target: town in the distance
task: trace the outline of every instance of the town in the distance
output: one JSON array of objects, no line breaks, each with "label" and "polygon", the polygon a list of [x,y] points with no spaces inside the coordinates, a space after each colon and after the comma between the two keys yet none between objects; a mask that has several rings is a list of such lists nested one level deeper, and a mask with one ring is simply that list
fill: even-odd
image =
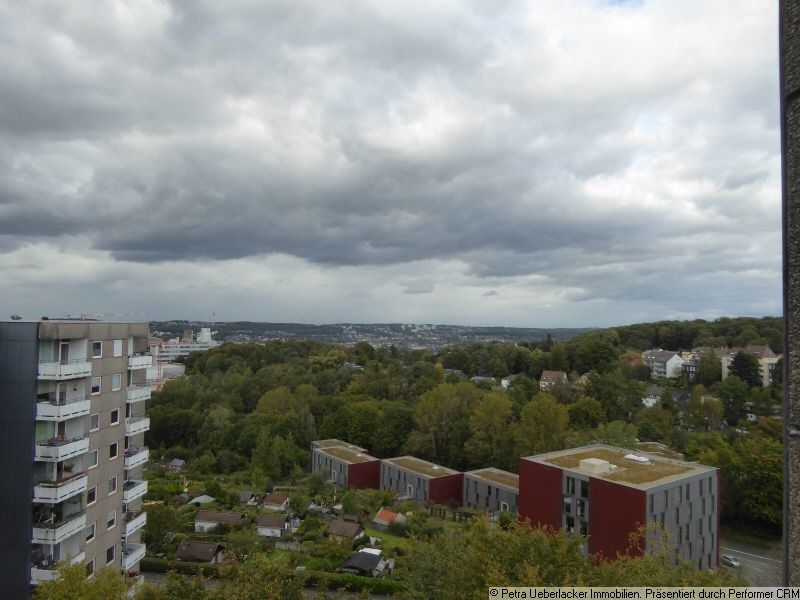
[{"label": "town in the distance", "polygon": [[601,329],[526,329],[412,325],[310,325],[188,322],[119,322],[91,316],[28,319],[15,315],[0,323],[0,438],[7,442],[2,460],[6,481],[0,504],[4,520],[2,598],[107,598],[168,599],[355,597],[451,598],[484,597],[489,586],[776,585],[780,583],[783,472],[782,421],[782,319],[775,317],[655,322]]}]

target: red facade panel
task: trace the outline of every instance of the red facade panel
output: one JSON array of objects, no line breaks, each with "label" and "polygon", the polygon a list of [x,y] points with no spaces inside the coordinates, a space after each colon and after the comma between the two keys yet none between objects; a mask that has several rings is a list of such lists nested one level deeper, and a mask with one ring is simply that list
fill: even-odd
[{"label": "red facade panel", "polygon": [[647,499],[645,491],[595,478],[590,478],[588,503],[589,517],[589,553],[613,559],[618,553],[641,554],[644,548],[630,549],[630,535],[638,530],[638,528],[646,523],[646,513]]},{"label": "red facade panel", "polygon": [[381,464],[380,460],[376,459],[371,461],[358,463],[353,463],[348,465],[347,488],[359,488],[380,489],[380,468]]},{"label": "red facade panel", "polygon": [[461,506],[463,498],[463,473],[456,474],[429,479],[429,503],[434,504],[445,504],[452,501]]},{"label": "red facade panel", "polygon": [[555,529],[561,529],[563,504],[562,495],[563,472],[560,468],[535,462],[521,458],[519,462],[519,515],[521,519],[529,519],[532,525],[545,525]]}]

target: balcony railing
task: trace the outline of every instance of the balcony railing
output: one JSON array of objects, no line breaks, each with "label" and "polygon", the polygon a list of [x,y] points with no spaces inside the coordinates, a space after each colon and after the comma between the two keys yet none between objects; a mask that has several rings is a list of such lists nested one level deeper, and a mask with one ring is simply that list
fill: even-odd
[{"label": "balcony railing", "polygon": [[125,423],[125,436],[131,436],[146,432],[150,429],[150,418],[145,416],[140,416],[138,417],[134,417],[126,418]]},{"label": "balcony railing", "polygon": [[126,470],[134,468],[143,464],[149,460],[149,451],[147,447],[132,447],[125,450],[124,457],[124,467]]},{"label": "balcony railing", "polygon": [[122,546],[122,570],[127,571],[132,569],[145,557],[146,545],[141,543],[140,544],[124,543]]},{"label": "balcony railing", "polygon": [[127,512],[125,518],[125,523],[123,533],[123,539],[128,537],[143,527],[147,519],[147,512],[141,512],[135,513]]},{"label": "balcony railing", "polygon": [[42,421],[62,421],[73,418],[84,416],[90,414],[90,398],[87,396],[64,400],[58,400],[54,396],[48,399],[37,401],[36,412],[36,419]]},{"label": "balcony railing", "polygon": [[37,544],[57,544],[84,529],[86,525],[86,512],[80,512],[56,521],[55,515],[51,521],[35,522],[33,526],[32,543]]},{"label": "balcony railing", "polygon": [[133,403],[148,400],[150,400],[152,388],[148,385],[132,385],[127,388],[127,403]]},{"label": "balcony railing", "polygon": [[43,380],[60,380],[89,377],[92,373],[92,363],[86,358],[80,358],[71,360],[59,361],[40,361],[39,366],[38,379]]},{"label": "balcony railing", "polygon": [[148,482],[145,480],[129,480],[124,482],[123,491],[123,502],[127,504],[130,503],[146,494],[148,489]]},{"label": "balcony railing", "polygon": [[152,356],[148,355],[133,355],[128,357],[128,365],[129,369],[138,369],[147,368],[152,366]]},{"label": "balcony railing", "polygon": [[87,490],[88,478],[84,473],[74,475],[68,479],[57,481],[48,481],[35,484],[33,490],[33,501],[39,503],[55,504],[61,502]]},{"label": "balcony railing", "polygon": [[56,437],[36,443],[35,456],[35,460],[49,462],[57,462],[76,457],[88,452],[89,446],[89,439],[88,434],[83,434],[72,438]]},{"label": "balcony railing", "polygon": [[[58,576],[58,572],[56,569],[57,563],[51,560],[41,560],[34,563],[31,568],[31,584],[36,585],[49,581],[55,580]],[[70,564],[78,564],[85,562],[85,552],[81,552],[69,560]]]}]

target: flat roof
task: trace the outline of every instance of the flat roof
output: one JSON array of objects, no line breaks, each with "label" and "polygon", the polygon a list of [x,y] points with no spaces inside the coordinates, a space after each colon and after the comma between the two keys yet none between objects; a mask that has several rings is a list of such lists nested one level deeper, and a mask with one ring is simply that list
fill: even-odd
[{"label": "flat roof", "polygon": [[352,449],[361,452],[366,452],[366,449],[346,442],[335,438],[329,439],[312,441],[314,447],[320,449],[335,447],[343,447]]},{"label": "flat roof", "polygon": [[487,481],[513,490],[518,493],[519,487],[519,475],[499,469],[491,467],[465,473],[465,476],[482,479]]},{"label": "flat roof", "polygon": [[459,474],[459,472],[412,456],[404,456],[390,459],[383,459],[386,463],[426,477],[433,478],[450,475]]},{"label": "flat roof", "polygon": [[[631,450],[600,444],[588,446],[528,457],[524,459],[543,464],[553,465],[569,471],[643,489],[679,480],[688,476],[713,472],[716,468],[696,463],[692,463],[666,458],[637,450]],[[603,472],[581,469],[580,461],[585,459],[597,459],[608,462],[613,467]],[[646,460],[639,462],[625,456],[634,455]]]},{"label": "flat roof", "polygon": [[332,447],[316,448],[319,452],[330,456],[342,461],[349,463],[360,463],[373,461],[377,461],[378,459],[360,451],[356,448],[344,446],[330,446]]}]

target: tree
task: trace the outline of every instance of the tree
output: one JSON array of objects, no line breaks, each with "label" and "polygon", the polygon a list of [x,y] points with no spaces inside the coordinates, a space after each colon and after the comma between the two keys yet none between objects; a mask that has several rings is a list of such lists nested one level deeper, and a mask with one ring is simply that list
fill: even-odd
[{"label": "tree", "polygon": [[465,444],[464,449],[468,459],[473,465],[491,464],[497,466],[506,466],[511,462],[509,438],[508,431],[512,416],[512,403],[504,394],[489,393],[476,403],[469,418],[469,425],[470,437]]},{"label": "tree", "polygon": [[516,456],[525,456],[547,452],[563,448],[567,432],[567,427],[569,419],[568,409],[564,406],[557,403],[553,397],[546,393],[539,393],[534,396],[530,402],[523,407],[520,420],[515,432],[516,448]]},{"label": "tree", "polygon": [[613,421],[608,423],[604,423],[598,426],[592,433],[592,442],[599,443],[603,443],[624,448],[634,448],[636,443],[637,428],[632,424],[621,421]]},{"label": "tree", "polygon": [[595,428],[601,423],[605,421],[605,413],[601,404],[593,398],[585,396],[580,398],[577,402],[569,406],[569,417],[570,425],[579,428]]},{"label": "tree", "polygon": [[586,373],[592,371],[599,373],[605,373],[611,371],[615,366],[619,357],[619,337],[616,331],[612,329],[593,332],[579,336],[570,341],[570,346],[573,350],[572,362],[574,369],[580,373]]},{"label": "tree", "polygon": [[695,376],[695,382],[702,385],[709,387],[720,381],[722,372],[720,360],[715,351],[711,350],[702,354],[699,359],[697,369]]},{"label": "tree", "polygon": [[702,395],[693,391],[692,396],[688,404],[684,417],[686,424],[699,431],[710,431],[714,423],[721,421],[724,415],[724,409],[722,404],[718,399]]},{"label": "tree", "polygon": [[560,344],[554,344],[550,353],[548,364],[550,370],[570,372],[566,349]]},{"label": "tree", "polygon": [[176,509],[167,505],[155,504],[147,507],[147,520],[144,527],[143,534],[143,540],[149,549],[156,553],[160,552],[162,545],[170,539],[173,533],[178,532],[182,530],[182,524]]},{"label": "tree", "polygon": [[746,382],[735,376],[728,376],[718,385],[717,392],[723,404],[725,420],[731,425],[737,424],[740,419],[744,417],[745,411],[744,405],[749,400],[750,391]]},{"label": "tree", "polygon": [[658,405],[651,407],[645,408],[638,413],[636,419],[636,423],[638,427],[638,439],[645,441],[665,442],[669,439],[674,427],[674,415]]},{"label": "tree", "polygon": [[42,583],[34,590],[33,600],[126,600],[128,587],[118,568],[110,567],[103,568],[96,572],[93,578],[86,579],[86,566],[82,564],[69,565],[63,564],[57,568],[58,576],[55,580]]},{"label": "tree", "polygon": [[744,352],[738,352],[734,357],[730,365],[729,374],[738,378],[744,381],[751,387],[761,386],[762,381],[758,359],[755,355]]}]

